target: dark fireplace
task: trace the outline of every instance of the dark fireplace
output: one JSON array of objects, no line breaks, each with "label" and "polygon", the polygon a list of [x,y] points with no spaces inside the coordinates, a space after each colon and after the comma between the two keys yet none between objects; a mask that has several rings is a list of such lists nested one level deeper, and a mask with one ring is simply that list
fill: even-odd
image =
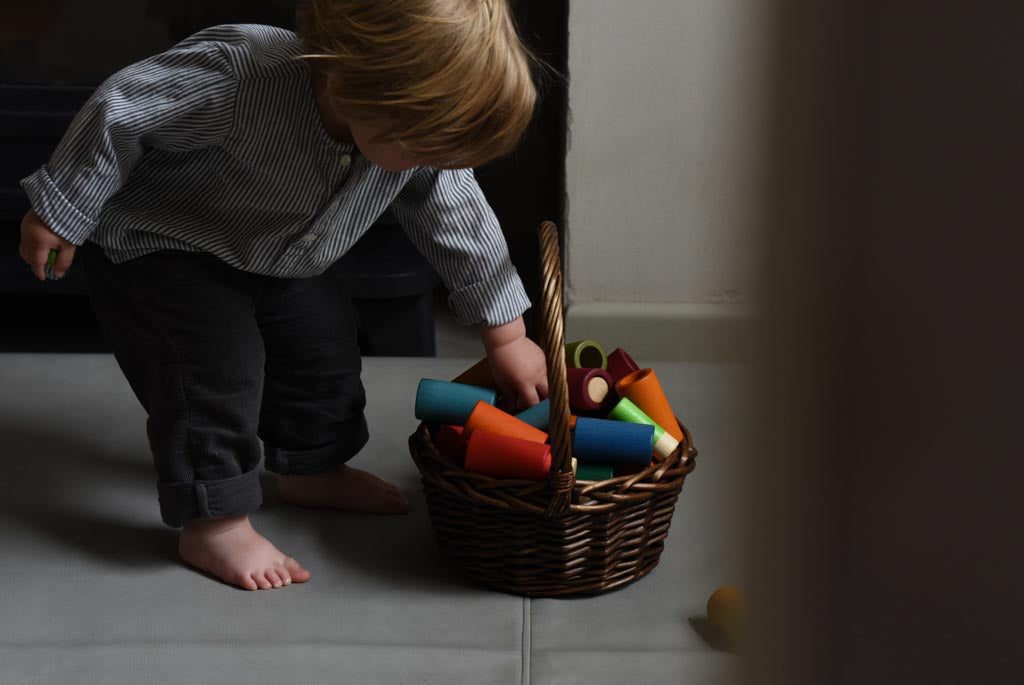
[{"label": "dark fireplace", "polygon": [[[125,65],[165,49],[198,30],[218,23],[261,23],[293,28],[294,0],[6,0],[0,7],[0,268],[0,350],[76,349],[75,331],[90,328],[84,281],[74,268],[63,282],[39,284],[18,257],[20,219],[29,206],[17,182],[45,162],[81,104],[105,77]],[[565,187],[564,172],[567,100],[565,82],[557,78],[547,78],[538,117],[520,148],[513,156],[477,170],[478,180],[502,222],[513,258],[534,301],[538,301],[536,228],[544,218],[563,223]],[[567,0],[522,0],[514,4],[524,38],[557,72],[566,73]]]}]

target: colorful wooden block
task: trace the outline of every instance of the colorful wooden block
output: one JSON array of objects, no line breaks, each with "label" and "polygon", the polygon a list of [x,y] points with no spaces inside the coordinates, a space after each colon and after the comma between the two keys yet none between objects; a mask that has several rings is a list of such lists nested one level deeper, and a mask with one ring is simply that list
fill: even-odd
[{"label": "colorful wooden block", "polygon": [[415,415],[417,419],[430,423],[457,425],[464,425],[476,404],[482,402],[492,405],[496,402],[496,392],[490,389],[446,381],[424,378],[419,383],[415,404]]},{"label": "colorful wooden block", "polygon": [[519,479],[540,481],[545,480],[550,472],[552,459],[549,445],[493,433],[486,430],[479,429],[472,432],[468,441],[465,462],[465,469],[498,478]]},{"label": "colorful wooden block", "polygon": [[44,274],[48,280],[58,280],[55,269],[55,264],[58,257],[58,251],[52,248],[48,253],[47,261],[44,267]]},{"label": "colorful wooden block", "polygon": [[593,463],[613,466],[617,464],[650,464],[653,445],[654,426],[601,419],[578,417],[573,435],[573,453],[584,463]]},{"label": "colorful wooden block", "polygon": [[569,403],[570,408],[575,411],[597,411],[605,404],[613,384],[611,376],[604,370],[597,368],[582,369],[578,368],[566,368]]},{"label": "colorful wooden block", "polygon": [[602,481],[610,479],[615,476],[611,466],[597,464],[577,463],[576,467],[574,470],[577,481]]},{"label": "colorful wooden block", "polygon": [[537,404],[515,415],[518,419],[527,423],[541,430],[547,431],[549,425],[550,411],[550,405],[549,400],[545,399]]},{"label": "colorful wooden block", "polygon": [[650,425],[654,427],[654,452],[663,458],[668,457],[678,446],[680,442],[668,433],[628,398],[622,398],[609,413],[609,418],[615,420]]},{"label": "colorful wooden block", "polygon": [[570,368],[596,368],[605,369],[607,358],[603,349],[597,342],[590,340],[582,340],[569,343],[565,345],[566,359],[566,365]]},{"label": "colorful wooden block", "polygon": [[707,601],[706,610],[709,621],[721,631],[731,643],[736,644],[742,643],[744,623],[744,610],[741,592],[734,586],[723,586],[714,591]]},{"label": "colorful wooden block", "polygon": [[460,426],[445,425],[440,427],[434,432],[433,441],[435,446],[441,454],[447,457],[456,463],[461,464],[464,459],[466,447],[466,440],[464,436],[464,429]]},{"label": "colorful wooden block", "polygon": [[677,440],[681,442],[683,435],[672,408],[654,371],[648,368],[633,372],[621,379],[616,385],[618,395],[629,399],[641,409],[649,417]]},{"label": "colorful wooden block", "polygon": [[480,429],[493,433],[535,442],[545,443],[549,434],[483,401],[478,401],[465,423],[465,435],[472,437],[473,433]]},{"label": "colorful wooden block", "polygon": [[607,360],[606,369],[616,383],[624,377],[640,368],[630,355],[621,348],[616,348],[613,352],[608,355]]}]

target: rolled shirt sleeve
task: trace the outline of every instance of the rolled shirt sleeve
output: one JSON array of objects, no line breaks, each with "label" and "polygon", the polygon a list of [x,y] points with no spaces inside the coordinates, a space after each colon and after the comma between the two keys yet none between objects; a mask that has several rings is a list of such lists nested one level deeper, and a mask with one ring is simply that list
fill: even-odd
[{"label": "rolled shirt sleeve", "polygon": [[193,150],[221,142],[231,131],[238,82],[227,54],[218,44],[196,40],[201,34],[169,51],[127,67],[106,80],[79,111],[48,163],[20,182],[36,212],[49,228],[72,244],[81,245],[95,229],[104,203],[123,187],[126,177],[148,148],[175,151]]},{"label": "rolled shirt sleeve", "polygon": [[449,304],[462,325],[480,324],[494,326],[507,323],[521,316],[531,305],[520,278],[510,259],[507,245],[498,221],[477,183],[471,169],[443,169],[423,168],[416,172],[390,207],[411,240],[435,268],[450,291]]}]

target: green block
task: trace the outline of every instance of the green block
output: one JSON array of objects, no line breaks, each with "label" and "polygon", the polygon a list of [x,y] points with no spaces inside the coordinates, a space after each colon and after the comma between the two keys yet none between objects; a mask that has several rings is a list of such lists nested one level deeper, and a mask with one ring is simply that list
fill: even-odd
[{"label": "green block", "polygon": [[614,474],[612,467],[598,464],[585,464],[579,463],[576,472],[576,479],[587,481],[604,481],[612,478]]},{"label": "green block", "polygon": [[627,398],[622,398],[611,411],[609,414],[609,418],[620,421],[650,425],[654,427],[653,443],[657,443],[662,437],[665,432],[663,428],[659,425],[634,403]]},{"label": "green block", "polygon": [[565,344],[566,360],[566,365],[571,368],[598,368],[605,369],[607,365],[607,357],[600,344],[592,340],[581,340]]}]

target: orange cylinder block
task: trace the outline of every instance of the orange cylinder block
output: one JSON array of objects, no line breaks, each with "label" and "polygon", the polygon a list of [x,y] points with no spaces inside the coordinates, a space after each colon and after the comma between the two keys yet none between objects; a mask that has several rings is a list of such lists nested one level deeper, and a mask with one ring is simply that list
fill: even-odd
[{"label": "orange cylinder block", "polygon": [[683,435],[674,413],[656,375],[652,369],[641,369],[624,376],[616,385],[616,390],[620,397],[626,397],[639,407],[653,420],[677,440],[682,441]]},{"label": "orange cylinder block", "polygon": [[549,445],[493,433],[478,428],[469,438],[465,460],[465,469],[498,478],[519,479],[539,481],[546,479],[550,471],[552,458]]},{"label": "orange cylinder block", "polygon": [[540,443],[546,442],[548,438],[547,433],[481,400],[476,405],[466,421],[464,435],[471,437],[476,430],[482,429],[488,432]]}]

